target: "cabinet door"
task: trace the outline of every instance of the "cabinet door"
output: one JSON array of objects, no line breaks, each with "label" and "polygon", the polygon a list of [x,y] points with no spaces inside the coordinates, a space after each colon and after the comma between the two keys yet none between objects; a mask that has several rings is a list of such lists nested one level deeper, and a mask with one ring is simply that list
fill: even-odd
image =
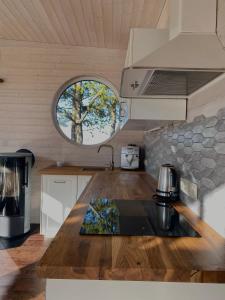
[{"label": "cabinet door", "polygon": [[55,175],[47,175],[42,177],[42,195],[41,218],[41,232],[47,236],[51,237],[55,235],[66,218],[74,205],[76,201],[77,197],[77,176]]},{"label": "cabinet door", "polygon": [[92,176],[88,176],[80,175],[82,176],[78,176],[78,185],[77,194],[77,198],[78,200],[80,196],[84,190],[90,180]]},{"label": "cabinet door", "polygon": [[173,120],[185,120],[186,118],[186,99],[174,99],[170,98],[172,99],[132,99],[131,102],[130,115],[130,119],[137,120]]}]

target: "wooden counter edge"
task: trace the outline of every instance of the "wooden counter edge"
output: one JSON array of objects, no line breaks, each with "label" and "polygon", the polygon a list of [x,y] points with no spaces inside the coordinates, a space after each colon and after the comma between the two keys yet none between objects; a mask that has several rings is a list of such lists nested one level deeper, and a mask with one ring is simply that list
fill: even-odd
[{"label": "wooden counter edge", "polygon": [[56,276],[55,271],[55,267],[44,267],[39,265],[36,270],[39,277],[46,278],[46,272],[48,275],[47,279],[57,279],[92,280],[103,280],[136,281],[145,281],[168,282],[205,283],[225,283],[225,271],[206,271],[178,269],[155,269],[143,268],[129,269],[129,271],[118,269],[104,269],[93,267],[84,268],[64,267],[58,267]]}]

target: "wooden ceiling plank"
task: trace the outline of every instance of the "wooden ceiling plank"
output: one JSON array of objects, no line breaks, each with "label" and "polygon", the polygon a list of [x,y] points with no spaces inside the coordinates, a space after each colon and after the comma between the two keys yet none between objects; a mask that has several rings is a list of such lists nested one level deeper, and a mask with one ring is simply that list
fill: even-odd
[{"label": "wooden ceiling plank", "polygon": [[[5,36],[7,36],[7,39],[11,40],[15,40],[16,37],[15,36],[10,30],[9,32],[9,28],[4,25],[5,24],[0,23],[0,39],[4,39]],[[1,19],[1,15],[0,13],[0,17]]]},{"label": "wooden ceiling plank", "polygon": [[139,27],[139,25],[141,22],[144,9],[144,4],[145,0],[134,0],[133,7],[133,14],[132,19],[133,19],[132,23],[132,27]]},{"label": "wooden ceiling plank", "polygon": [[89,36],[91,44],[91,46],[96,47],[97,47],[97,35],[98,33],[95,26],[94,17],[95,19],[94,11],[92,7],[92,3],[91,0],[84,0],[81,2],[82,4],[84,14],[84,18],[86,23],[87,29],[88,27]]},{"label": "wooden ceiling plank", "polygon": [[46,38],[43,35],[39,29],[36,25],[35,21],[32,17],[28,10],[29,10],[29,4],[31,3],[25,0],[25,7],[23,4],[23,0],[18,1],[16,0],[10,0],[11,8],[15,12],[16,16],[16,19],[20,21],[23,26],[29,30],[31,36],[31,40],[35,39],[37,41],[43,42],[47,42]]},{"label": "wooden ceiling plank", "polygon": [[157,3],[159,2],[156,2],[154,8],[155,6],[155,22],[153,26],[154,26],[156,29],[161,15],[164,11],[164,13],[169,10],[169,6],[166,5],[168,1],[166,0],[161,0],[161,2]]},{"label": "wooden ceiling plank", "polygon": [[144,11],[142,21],[142,26],[145,27],[156,27],[157,25],[158,20],[159,16],[160,15],[165,3],[165,0],[154,0],[148,1],[150,0],[145,0],[144,7]]},{"label": "wooden ceiling plank", "polygon": [[[5,39],[4,38],[15,40],[19,33],[19,32],[15,30],[15,28],[11,23],[9,18],[0,10],[0,35],[1,39]],[[23,38],[22,36],[21,38]]]},{"label": "wooden ceiling plank", "polygon": [[[149,23],[152,27],[152,23],[155,23],[152,20],[152,15],[153,15],[152,11],[153,7],[153,1],[156,1],[154,0],[150,0],[152,1],[146,0],[144,2],[144,3],[142,15],[142,17],[141,19],[138,27],[145,27],[149,26]],[[160,2],[162,0],[156,0]]]},{"label": "wooden ceiling plank", "polygon": [[123,15],[122,14],[122,1],[120,0],[114,0],[113,3],[113,47],[115,48],[119,48],[120,46],[120,42],[121,24]]},{"label": "wooden ceiling plank", "polygon": [[[16,34],[21,34],[15,28],[12,24],[9,17],[0,10],[0,35],[1,39],[5,37],[7,37],[7,39],[16,39],[14,38],[18,35]],[[0,5],[3,5],[1,0],[0,1]]]},{"label": "wooden ceiling plank", "polygon": [[95,18],[94,19],[96,31],[97,43],[98,47],[103,48],[105,47],[104,35],[103,24],[103,18],[102,5],[101,0],[92,0],[91,4]]},{"label": "wooden ceiling plank", "polygon": [[[30,36],[30,33],[26,27],[24,29],[24,25],[22,24],[20,24],[19,19],[18,20],[15,12],[15,8],[14,7],[13,12],[8,6],[9,2],[7,1],[2,0],[1,3],[1,13],[8,19],[8,23],[13,27],[13,31],[16,32],[18,32],[18,38],[19,40],[21,35],[22,37],[21,41],[22,40],[26,40],[30,41],[32,40],[32,36]],[[2,19],[3,21],[3,18]]]},{"label": "wooden ceiling plank", "polygon": [[80,32],[79,27],[77,23],[77,21],[74,15],[73,9],[70,0],[63,0],[63,4],[62,6],[64,13],[65,16],[68,21],[72,36],[73,36],[75,43],[75,45],[81,45],[83,44],[83,40]]},{"label": "wooden ceiling plank", "polygon": [[122,15],[124,16],[122,20],[121,28],[120,41],[121,48],[126,49],[128,44],[129,37],[130,25],[132,17],[133,3],[129,0],[123,0]]},{"label": "wooden ceiling plank", "polygon": [[84,0],[71,0],[71,4],[74,14],[76,21],[77,22],[79,31],[83,41],[83,46],[89,46],[90,44],[90,39],[88,33],[86,24],[84,18],[83,9],[81,4],[82,3],[80,2]]},{"label": "wooden ceiling plank", "polygon": [[[46,12],[45,9],[42,4],[41,1],[33,0],[29,0],[32,1],[33,5],[35,8],[39,21],[39,27],[40,25],[43,29],[44,32],[47,28],[48,35],[48,38],[49,40],[53,40],[56,43],[61,43],[61,41],[59,37]],[[49,37],[50,36],[51,34],[51,37]]]},{"label": "wooden ceiling plank", "polygon": [[168,8],[164,7],[166,0],[0,0],[0,16],[1,20],[0,37],[6,39],[22,41],[36,42],[49,44],[60,44],[64,45],[108,48],[119,49],[127,49],[130,28],[135,27],[155,27],[160,26],[162,16],[168,14]]},{"label": "wooden ceiling plank", "polygon": [[55,9],[51,2],[48,0],[39,0],[44,8],[48,16],[49,20],[52,24],[54,26],[56,33],[57,31],[58,36],[61,41],[62,44],[68,45],[69,43],[69,42],[62,28],[61,23],[60,23],[57,15],[55,11]]},{"label": "wooden ceiling plank", "polygon": [[166,0],[164,6],[158,19],[157,26],[157,28],[162,29],[168,28],[169,16],[169,0]]},{"label": "wooden ceiling plank", "polygon": [[[48,28],[49,27],[43,26],[45,27],[43,31],[42,25],[44,25],[43,18],[43,16],[41,20],[37,12],[36,6],[35,8],[32,1],[33,0],[20,0],[20,4],[19,8],[20,8],[24,16],[31,27],[35,34],[35,35],[39,36],[39,40],[42,42],[52,42],[52,38],[49,39],[48,34],[47,36]],[[17,0],[15,1],[19,2]],[[38,2],[40,1],[35,1]]]},{"label": "wooden ceiling plank", "polygon": [[92,38],[91,34],[92,36],[92,34],[89,30],[88,20],[89,16],[87,14],[85,6],[85,0],[80,0],[81,11],[83,20],[84,20],[84,23],[86,30],[89,42],[89,46],[93,47]]},{"label": "wooden ceiling plank", "polygon": [[112,33],[113,29],[112,20],[112,0],[102,0],[103,12],[103,21],[104,37],[106,48],[113,48],[112,41]]},{"label": "wooden ceiling plank", "polygon": [[76,41],[72,33],[71,27],[68,21],[67,14],[66,16],[65,10],[64,1],[60,0],[51,0],[53,6],[54,6],[56,14],[58,18],[64,32],[69,42],[69,44],[76,45]]}]

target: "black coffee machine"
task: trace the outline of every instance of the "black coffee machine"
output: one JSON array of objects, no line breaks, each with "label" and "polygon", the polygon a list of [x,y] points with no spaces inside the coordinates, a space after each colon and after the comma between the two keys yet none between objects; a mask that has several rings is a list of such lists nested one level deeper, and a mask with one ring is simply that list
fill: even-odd
[{"label": "black coffee machine", "polygon": [[34,158],[33,154],[28,150],[22,149],[15,153],[4,153],[0,154],[0,237],[9,238],[21,235],[29,231],[30,229],[30,214],[31,192],[31,169],[34,163]]}]

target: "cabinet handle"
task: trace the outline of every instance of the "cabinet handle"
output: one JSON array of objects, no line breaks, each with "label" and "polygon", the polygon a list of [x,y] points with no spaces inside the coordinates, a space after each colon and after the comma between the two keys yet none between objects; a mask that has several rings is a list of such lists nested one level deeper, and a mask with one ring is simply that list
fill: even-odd
[{"label": "cabinet handle", "polygon": [[59,184],[65,184],[67,182],[65,181],[54,181],[54,183]]}]

